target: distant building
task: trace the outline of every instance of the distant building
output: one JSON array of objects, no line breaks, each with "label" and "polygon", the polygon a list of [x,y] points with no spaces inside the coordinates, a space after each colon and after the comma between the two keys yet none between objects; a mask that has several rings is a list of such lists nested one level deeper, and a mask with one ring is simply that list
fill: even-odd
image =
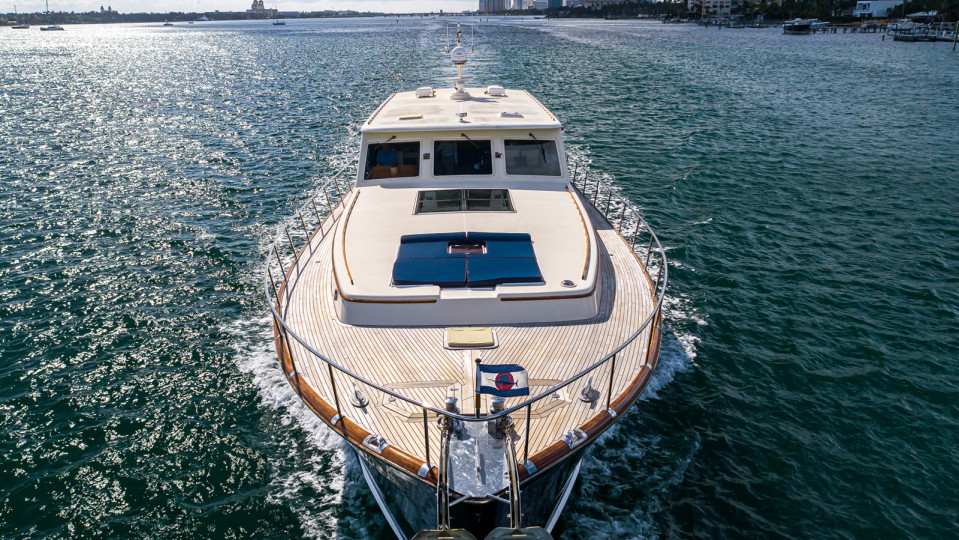
[{"label": "distant building", "polygon": [[547,3],[547,9],[562,8],[563,6],[563,0],[548,0]]},{"label": "distant building", "polygon": [[723,16],[730,16],[734,2],[733,0],[687,0],[687,9],[693,13],[699,14],[704,17]]},{"label": "distant building", "polygon": [[249,18],[273,18],[277,17],[277,10],[272,8],[268,9],[264,7],[264,0],[253,0],[251,9],[246,10],[247,16]]},{"label": "distant building", "polygon": [[890,11],[903,3],[901,0],[870,0],[866,1],[858,1],[852,14],[854,17],[867,18],[884,18],[888,16]]}]

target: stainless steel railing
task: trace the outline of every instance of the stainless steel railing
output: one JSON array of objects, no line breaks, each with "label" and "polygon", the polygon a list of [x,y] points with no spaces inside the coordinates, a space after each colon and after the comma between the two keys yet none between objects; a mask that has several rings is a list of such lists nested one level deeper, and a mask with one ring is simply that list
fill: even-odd
[{"label": "stainless steel railing", "polygon": [[[651,346],[653,335],[652,326],[662,329],[661,315],[668,278],[668,271],[665,251],[656,235],[642,216],[640,209],[622,195],[617,187],[590,170],[586,160],[568,157],[567,168],[571,184],[584,200],[588,201],[626,241],[643,263],[656,300],[654,308],[639,327],[624,341],[575,375],[520,403],[480,417],[452,412],[409,397],[354,373],[318,351],[291,328],[282,314],[283,302],[279,290],[286,298],[290,293],[289,287],[283,286],[296,267],[296,260],[308,249],[312,249],[312,240],[316,234],[328,234],[342,214],[349,194],[354,189],[355,165],[348,166],[321,180],[319,191],[295,213],[295,219],[283,227],[270,247],[264,277],[264,291],[281,339],[291,360],[293,372],[297,373],[291,340],[327,365],[327,374],[337,413],[333,423],[347,417],[341,405],[334,370],[350,378],[354,388],[354,398],[363,401],[367,397],[357,388],[357,383],[410,405],[423,413],[426,466],[430,467],[429,413],[465,422],[487,422],[525,409],[524,464],[530,470],[529,456],[530,420],[533,405],[561,390],[590,376],[589,390],[596,392],[595,399],[605,396],[607,410],[611,411],[617,355],[646,333],[644,352]],[[606,392],[592,388],[592,374],[609,365]],[[303,398],[298,376],[295,389]],[[310,226],[310,213],[316,219],[316,226]],[[570,445],[574,445],[573,431],[569,433]],[[290,253],[284,256],[288,244]],[[297,249],[297,239],[302,247]],[[279,277],[274,271],[278,267]]]}]

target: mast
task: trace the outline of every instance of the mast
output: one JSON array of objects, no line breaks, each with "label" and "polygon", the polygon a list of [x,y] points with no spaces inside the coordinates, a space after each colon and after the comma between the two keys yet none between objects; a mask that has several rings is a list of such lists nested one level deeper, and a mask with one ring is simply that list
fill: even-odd
[{"label": "mast", "polygon": [[446,78],[447,82],[454,82],[454,92],[450,95],[450,99],[459,101],[470,99],[470,94],[465,91],[465,82],[473,79],[473,77],[463,76],[463,68],[466,64],[468,55],[473,52],[467,52],[466,48],[462,45],[462,33],[460,24],[457,24],[456,35],[456,46],[451,50],[447,47],[447,53],[451,58],[452,63],[457,69],[457,77],[451,78]]}]

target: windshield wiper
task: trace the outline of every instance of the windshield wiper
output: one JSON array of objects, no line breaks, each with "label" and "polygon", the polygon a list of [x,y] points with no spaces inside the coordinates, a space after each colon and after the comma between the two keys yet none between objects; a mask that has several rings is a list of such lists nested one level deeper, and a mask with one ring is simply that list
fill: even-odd
[{"label": "windshield wiper", "polygon": [[461,136],[471,143],[475,148],[482,151],[482,148],[481,148],[464,133],[461,133]]},{"label": "windshield wiper", "polygon": [[531,133],[528,134],[532,139],[540,148],[544,163],[548,163],[545,150],[545,146],[544,146],[546,141],[540,141]]},{"label": "windshield wiper", "polygon": [[393,140],[397,138],[397,137],[398,136],[394,135],[385,141],[377,144],[369,153],[375,156],[375,153],[379,148]]}]

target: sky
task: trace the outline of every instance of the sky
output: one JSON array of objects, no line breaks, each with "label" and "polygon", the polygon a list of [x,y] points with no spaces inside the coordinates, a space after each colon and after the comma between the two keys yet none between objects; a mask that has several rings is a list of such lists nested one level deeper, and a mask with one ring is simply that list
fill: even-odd
[{"label": "sky", "polygon": [[[454,12],[477,9],[479,0],[264,0],[267,7],[276,7],[281,11],[355,10],[360,11],[399,13],[439,11]],[[161,13],[174,11],[183,12],[234,11],[244,11],[249,8],[253,0],[107,0],[103,1],[91,0],[50,0],[50,11],[83,12],[98,11],[101,5],[105,7],[110,6],[115,10],[122,13],[149,12]],[[44,0],[6,0],[9,4],[0,8],[0,12],[11,11],[14,3],[18,12],[41,12],[45,10]]]}]

